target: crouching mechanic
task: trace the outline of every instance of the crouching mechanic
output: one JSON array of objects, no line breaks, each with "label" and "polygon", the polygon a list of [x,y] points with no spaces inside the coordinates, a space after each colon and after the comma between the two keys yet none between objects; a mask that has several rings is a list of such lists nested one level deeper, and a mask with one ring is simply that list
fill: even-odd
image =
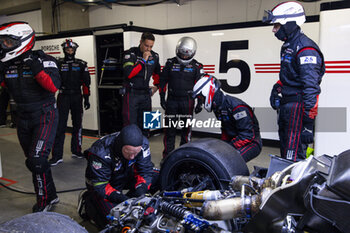
[{"label": "crouching mechanic", "polygon": [[216,118],[221,121],[221,139],[227,142],[240,152],[243,159],[247,162],[256,157],[261,153],[262,145],[258,121],[251,107],[241,100],[235,97],[225,95],[220,89],[220,82],[215,77],[208,75],[204,75],[195,85],[193,89],[193,98],[201,98],[204,103],[204,108],[209,112],[214,111]]},{"label": "crouching mechanic", "polygon": [[7,86],[10,93],[17,104],[17,132],[19,141],[26,157],[26,165],[31,172],[33,180],[37,201],[33,208],[33,212],[46,211],[59,201],[56,191],[49,164],[47,160],[51,150],[55,135],[58,121],[58,113],[55,98],[55,93],[60,86],[60,81],[58,69],[54,58],[45,54],[42,50],[32,51],[35,39],[35,32],[27,23],[21,22],[11,22],[0,26],[0,85]]},{"label": "crouching mechanic", "polygon": [[[158,173],[153,170],[153,164],[151,161],[151,157],[148,139],[144,136],[139,128],[134,123],[125,127],[121,131],[106,136],[95,142],[85,153],[87,155],[88,163],[86,170],[86,183],[88,190],[83,197],[85,200],[85,209],[87,217],[91,219],[100,227],[104,227],[107,223],[106,217],[114,206],[132,197],[138,197],[148,192],[153,181],[157,180]],[[128,189],[128,194],[123,194],[122,191]]]}]

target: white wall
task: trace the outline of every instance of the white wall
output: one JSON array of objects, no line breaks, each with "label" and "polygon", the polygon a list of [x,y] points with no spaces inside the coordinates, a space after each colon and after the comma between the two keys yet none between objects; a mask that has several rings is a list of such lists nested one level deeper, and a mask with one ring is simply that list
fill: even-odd
[{"label": "white wall", "polygon": [[16,14],[8,16],[2,15],[0,17],[0,24],[2,24],[13,21],[21,21],[28,22],[30,26],[34,29],[37,34],[43,31],[42,28],[42,23],[41,10],[34,10],[36,11],[32,11],[24,13]]},{"label": "white wall", "polygon": [[[185,0],[183,5],[179,6],[176,3],[172,2],[143,7],[131,7],[113,4],[111,9],[104,6],[93,7],[89,7],[90,27],[95,27],[100,26],[133,22],[135,26],[139,26],[160,29],[169,29],[187,27],[233,23],[261,20],[265,9],[269,10],[283,0]],[[302,3],[305,9],[307,15],[319,15],[320,4],[323,2],[331,2],[336,0],[323,0],[312,3]]]},{"label": "white wall", "polygon": [[[261,20],[265,9],[270,9],[283,0],[183,0],[184,4],[178,7],[176,3],[170,1],[166,3],[143,7],[131,7],[113,4],[111,9],[104,6],[93,6],[89,7],[89,13],[90,27],[102,26],[116,24],[133,22],[135,26],[140,26],[158,29],[168,29],[188,27],[211,25],[252,21]],[[6,16],[0,16],[0,24],[12,21],[26,21],[33,27],[36,32],[42,32],[42,23],[41,10],[34,11]],[[338,0],[323,0],[312,3],[302,3],[305,9],[307,15],[319,15],[320,4],[323,2],[330,2]]]},{"label": "white wall", "polygon": [[[350,8],[336,10],[322,11],[320,19],[320,47],[324,55],[326,63],[326,73],[323,77],[321,87],[322,91],[319,100],[319,113],[316,120],[315,154],[319,155],[321,154],[336,155],[346,150],[350,149],[349,141],[350,137],[350,92],[349,94],[350,86],[349,80],[350,78],[350,45],[349,41],[350,33]],[[323,118],[321,110],[322,110],[330,112]],[[342,111],[334,111],[336,107],[342,109]],[[319,129],[327,127],[325,131]]]}]

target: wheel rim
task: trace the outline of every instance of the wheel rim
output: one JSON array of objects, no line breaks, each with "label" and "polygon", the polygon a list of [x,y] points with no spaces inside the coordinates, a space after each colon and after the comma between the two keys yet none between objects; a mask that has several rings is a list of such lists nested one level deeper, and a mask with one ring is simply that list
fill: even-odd
[{"label": "wheel rim", "polygon": [[[199,160],[191,158],[186,158],[177,161],[172,167],[168,174],[165,186],[166,190],[180,190],[188,187],[192,187],[196,185],[207,176],[210,178],[212,184],[209,184],[209,187],[206,187],[206,189],[222,189],[223,187],[218,176],[216,174],[214,170],[206,164]],[[183,177],[180,176],[185,176],[186,182],[183,182]]]}]

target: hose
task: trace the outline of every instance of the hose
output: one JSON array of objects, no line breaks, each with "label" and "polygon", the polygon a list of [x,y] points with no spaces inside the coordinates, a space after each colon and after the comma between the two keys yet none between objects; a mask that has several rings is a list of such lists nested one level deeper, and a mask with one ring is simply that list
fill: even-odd
[{"label": "hose", "polygon": [[[28,192],[12,188],[11,188],[7,186],[1,182],[0,181],[0,186],[2,186],[7,189],[11,191],[23,194],[30,195],[36,195],[36,193],[34,192]],[[73,192],[83,190],[87,188],[85,187],[83,188],[79,188],[64,190],[60,191],[56,191],[56,193],[60,193]]]}]

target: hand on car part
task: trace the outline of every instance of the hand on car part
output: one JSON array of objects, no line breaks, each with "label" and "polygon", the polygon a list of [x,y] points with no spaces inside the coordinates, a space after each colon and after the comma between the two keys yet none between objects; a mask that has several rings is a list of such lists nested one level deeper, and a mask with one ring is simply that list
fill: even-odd
[{"label": "hand on car part", "polygon": [[166,109],[166,104],[165,93],[161,93],[163,94],[160,94],[160,102],[161,106],[165,111]]},{"label": "hand on car part", "polygon": [[87,95],[82,96],[84,97],[84,109],[87,110],[90,108],[89,96]]},{"label": "hand on car part", "polygon": [[133,191],[131,195],[134,197],[138,197],[144,194],[148,191],[147,185],[144,183],[142,183],[138,185],[137,186],[134,192]]},{"label": "hand on car part", "polygon": [[278,94],[281,93],[281,88],[282,88],[280,84],[276,83],[273,87],[271,91],[270,99],[270,103],[271,107],[275,110],[279,108],[281,100],[281,96]]},{"label": "hand on car part", "polygon": [[304,115],[302,124],[301,140],[303,143],[310,144],[314,142],[314,135],[313,131],[314,125],[314,119],[312,119]]},{"label": "hand on car part", "polygon": [[113,191],[115,192],[112,192],[109,198],[109,200],[115,203],[120,203],[130,198],[126,195],[125,195],[118,191]]},{"label": "hand on car part", "polygon": [[42,61],[34,57],[33,54],[29,53],[23,58],[24,65],[29,66],[32,72],[34,77],[41,71],[44,69],[43,66]]}]

